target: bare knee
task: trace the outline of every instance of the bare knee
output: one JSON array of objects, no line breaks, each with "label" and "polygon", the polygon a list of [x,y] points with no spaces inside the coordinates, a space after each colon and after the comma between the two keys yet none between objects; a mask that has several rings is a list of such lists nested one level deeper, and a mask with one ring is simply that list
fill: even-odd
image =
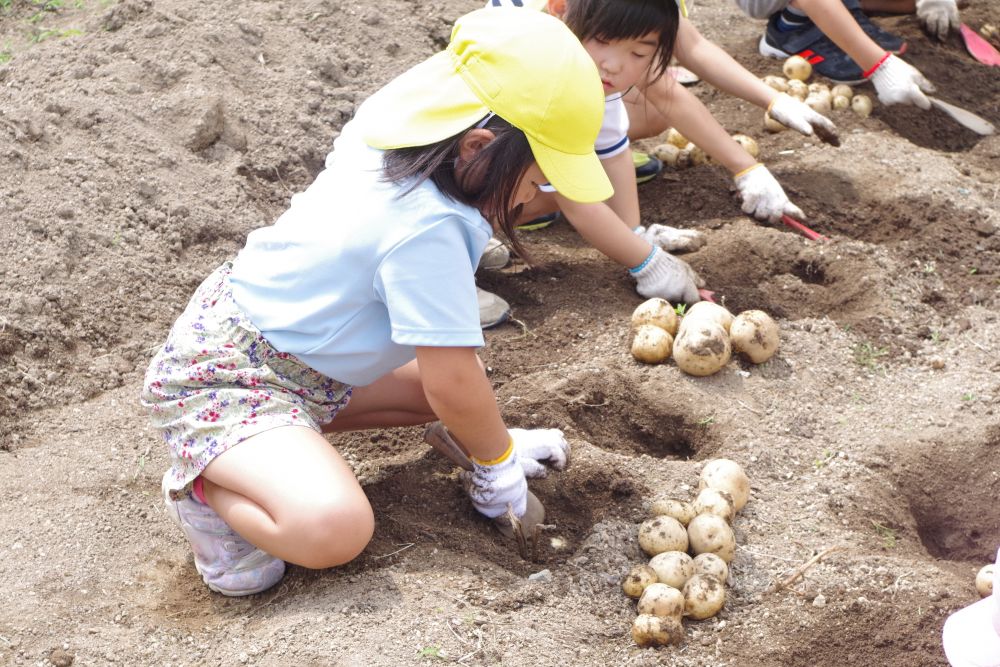
[{"label": "bare knee", "polygon": [[371,507],[367,502],[350,504],[328,502],[313,506],[296,518],[292,532],[298,542],[295,551],[296,558],[290,560],[296,564],[311,569],[321,569],[343,565],[360,555],[372,538],[374,531],[374,516]]}]

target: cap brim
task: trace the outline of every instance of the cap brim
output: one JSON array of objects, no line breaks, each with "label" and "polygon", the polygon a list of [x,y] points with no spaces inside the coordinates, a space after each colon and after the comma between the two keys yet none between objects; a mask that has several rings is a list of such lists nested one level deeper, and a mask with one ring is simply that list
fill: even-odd
[{"label": "cap brim", "polygon": [[528,141],[537,162],[544,175],[559,194],[571,200],[582,203],[592,203],[605,201],[613,195],[613,188],[600,160],[594,152],[583,154],[572,154],[561,152],[544,145],[529,136]]},{"label": "cap brim", "polygon": [[476,96],[455,70],[449,54],[442,51],[408,70],[390,82],[363,103],[364,113],[356,116],[364,121],[362,135],[368,146],[383,150],[429,145],[441,141],[465,131],[487,115],[490,111]]},{"label": "cap brim", "polygon": [[946,657],[952,666],[973,667],[1000,667],[1000,635],[993,621],[993,615],[997,612],[996,601],[993,596],[989,596],[952,614],[946,621],[942,633],[942,641]]}]

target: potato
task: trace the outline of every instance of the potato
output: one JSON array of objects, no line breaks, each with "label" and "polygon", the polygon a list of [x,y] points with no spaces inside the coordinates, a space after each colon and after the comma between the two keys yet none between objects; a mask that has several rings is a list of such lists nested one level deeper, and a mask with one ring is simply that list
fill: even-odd
[{"label": "potato", "polygon": [[849,100],[853,97],[854,93],[852,87],[846,84],[835,84],[830,90],[833,97],[841,96],[845,97]]},{"label": "potato", "polygon": [[672,335],[676,334],[679,321],[673,306],[663,298],[651,298],[639,305],[633,312],[631,316],[631,325],[634,329],[645,324],[653,325],[665,330]]},{"label": "potato", "polygon": [[747,503],[750,493],[750,480],[739,464],[729,459],[720,458],[708,461],[701,470],[699,482],[699,490],[706,488],[714,488],[729,492],[734,501],[736,511],[739,512]]},{"label": "potato", "polygon": [[816,94],[811,94],[805,99],[804,103],[818,113],[825,115],[829,114],[832,108],[832,100],[828,95]]},{"label": "potato", "polygon": [[674,518],[666,516],[658,516],[643,522],[640,527],[638,536],[639,544],[643,551],[651,556],[668,551],[687,551],[688,545],[688,536],[684,526]]},{"label": "potato", "polygon": [[682,525],[686,526],[695,515],[692,503],[685,500],[663,496],[658,496],[651,502],[651,513],[655,516],[666,515],[678,520]]},{"label": "potato", "polygon": [[687,553],[679,551],[668,551],[656,555],[649,562],[648,566],[654,570],[659,583],[665,584],[677,589],[681,589],[688,578],[694,574],[693,560]]},{"label": "potato", "polygon": [[788,94],[800,100],[804,100],[808,94],[808,87],[804,82],[794,79],[790,79],[788,83],[789,87]]},{"label": "potato", "polygon": [[674,617],[679,621],[685,610],[685,598],[679,589],[673,587],[663,583],[653,583],[646,588],[639,599],[637,607],[639,614],[648,614],[664,618]]},{"label": "potato", "polygon": [[665,139],[667,143],[669,143],[681,149],[685,149],[689,142],[687,138],[686,138],[675,129],[673,128],[669,128],[666,133]]},{"label": "potato", "polygon": [[861,94],[856,94],[851,101],[851,107],[854,112],[863,118],[867,118],[871,114],[873,107],[872,100],[867,95]]},{"label": "potato", "polygon": [[722,306],[718,304],[708,301],[701,301],[694,304],[686,311],[681,323],[682,327],[684,322],[692,323],[703,319],[707,319],[720,325],[728,334],[733,318],[732,313]]},{"label": "potato", "polygon": [[712,553],[704,553],[695,556],[692,562],[694,574],[707,574],[715,577],[721,582],[725,583],[728,578],[728,566],[724,560]]},{"label": "potato", "polygon": [[764,126],[765,130],[771,133],[777,133],[788,129],[786,126],[775,120],[771,117],[769,113],[765,113],[764,120]]},{"label": "potato", "polygon": [[694,509],[696,514],[713,514],[722,518],[731,523],[735,515],[735,503],[731,494],[723,490],[706,487],[700,491],[694,502]]},{"label": "potato", "polygon": [[704,320],[695,322],[686,327],[682,323],[672,351],[677,366],[685,373],[696,376],[706,376],[717,372],[730,361],[732,351],[728,336],[722,326],[714,322]]},{"label": "potato", "polygon": [[749,310],[741,313],[734,319],[729,330],[732,347],[735,352],[743,354],[755,364],[760,364],[770,359],[775,353],[779,346],[779,331],[778,326],[771,317],[761,310]]},{"label": "potato", "polygon": [[843,96],[839,95],[835,95],[832,99],[831,105],[833,109],[837,110],[841,110],[845,109],[850,108],[851,104],[850,98]]},{"label": "potato", "polygon": [[735,141],[741,145],[746,152],[756,159],[760,153],[759,147],[757,143],[753,138],[743,134],[735,134],[731,136]]},{"label": "potato", "polygon": [[689,155],[684,151],[673,144],[669,143],[664,143],[656,146],[653,150],[653,155],[667,165],[678,169],[682,169],[690,166],[689,161]]},{"label": "potato", "polygon": [[690,162],[693,166],[697,166],[710,163],[711,161],[710,157],[700,148],[692,144],[688,151],[689,158]]},{"label": "potato", "polygon": [[730,562],[735,554],[735,536],[731,527],[723,518],[712,514],[699,514],[688,525],[688,535],[691,549],[696,556],[705,553],[713,553],[726,562]]},{"label": "potato", "polygon": [[725,587],[723,583],[714,577],[706,574],[696,574],[689,579],[683,588],[684,610],[685,615],[698,620],[706,619],[715,615],[723,606],[725,602]]},{"label": "potato", "polygon": [[797,56],[792,56],[785,60],[782,69],[785,76],[789,79],[799,80],[803,82],[809,79],[812,72],[812,66],[804,57]]},{"label": "potato", "polygon": [[658,646],[664,646],[683,642],[685,634],[681,621],[675,618],[663,618],[648,614],[641,614],[634,620],[631,631],[632,637],[636,644],[641,647]]},{"label": "potato", "polygon": [[631,346],[631,352],[634,358],[642,362],[652,364],[661,363],[671,356],[673,341],[672,335],[660,327],[650,324],[645,324],[638,327],[635,332]]},{"label": "potato", "polygon": [[815,82],[807,85],[807,89],[810,94],[815,94],[820,93],[828,95],[832,97],[831,89],[827,85],[820,82]]},{"label": "potato", "polygon": [[788,83],[786,79],[782,77],[771,75],[769,75],[762,78],[763,83],[768,86],[779,92],[788,92]]},{"label": "potato", "polygon": [[623,592],[629,597],[634,599],[638,599],[646,588],[653,583],[657,583],[658,579],[656,571],[650,565],[640,564],[632,567],[623,580],[622,585]]},{"label": "potato", "polygon": [[995,564],[988,564],[979,570],[976,577],[976,588],[982,598],[993,594],[994,575],[995,569]]}]

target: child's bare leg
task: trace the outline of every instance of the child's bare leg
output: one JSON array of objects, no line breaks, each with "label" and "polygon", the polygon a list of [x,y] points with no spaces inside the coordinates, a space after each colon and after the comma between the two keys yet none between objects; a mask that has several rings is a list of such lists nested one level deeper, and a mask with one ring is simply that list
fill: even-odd
[{"label": "child's bare leg", "polygon": [[[652,104],[642,92],[632,89],[623,98],[629,120],[629,139],[633,141],[659,136],[671,127],[669,119]],[[650,91],[655,98],[664,100],[666,108],[671,108],[672,94],[674,88],[681,88],[672,84],[672,80],[666,76],[661,76],[649,86],[656,87],[656,91]]]},{"label": "child's bare leg", "polygon": [[866,12],[902,14],[911,14],[915,12],[916,6],[915,0],[861,0],[861,7]]},{"label": "child's bare leg", "polygon": [[220,455],[207,466],[203,474],[205,496],[210,506],[241,536],[270,555],[308,568],[326,568],[349,562],[361,553],[370,540],[374,530],[374,516],[367,498],[347,463],[322,435],[307,427],[286,426],[272,429],[251,437]]},{"label": "child's bare leg", "polygon": [[424,393],[416,360],[411,362],[389,373],[367,386],[353,388],[351,398],[347,406],[339,412],[333,421],[323,427],[324,432],[340,432],[382,427],[412,426],[428,423],[436,419]]}]

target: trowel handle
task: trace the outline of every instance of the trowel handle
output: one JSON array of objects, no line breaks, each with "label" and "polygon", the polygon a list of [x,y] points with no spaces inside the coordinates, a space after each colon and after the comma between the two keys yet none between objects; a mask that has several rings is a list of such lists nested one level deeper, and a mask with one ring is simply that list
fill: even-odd
[{"label": "trowel handle", "polygon": [[428,425],[424,434],[424,441],[456,465],[468,471],[473,471],[472,461],[451,437],[443,423],[437,421]]}]

